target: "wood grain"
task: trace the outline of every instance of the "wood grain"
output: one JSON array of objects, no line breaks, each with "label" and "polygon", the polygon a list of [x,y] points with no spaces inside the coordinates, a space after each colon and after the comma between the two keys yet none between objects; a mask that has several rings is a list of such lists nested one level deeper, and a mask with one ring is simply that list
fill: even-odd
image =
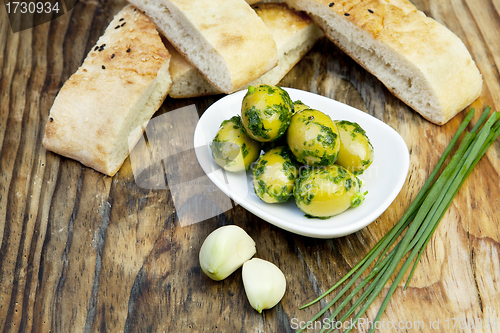
[{"label": "wood grain", "polygon": [[[232,202],[215,188],[201,172],[195,160],[190,134],[197,121],[197,116],[173,118],[178,126],[156,139],[165,139],[176,152],[177,164],[171,163],[173,156],[157,158],[161,171],[150,174],[165,187],[153,188],[141,187],[135,176],[133,154],[114,178],[106,177],[73,161],[46,151],[41,144],[46,118],[55,97],[63,82],[74,72],[113,16],[125,5],[125,1],[88,1],[79,2],[72,11],[48,23],[12,34],[4,5],[0,7],[0,331],[5,332],[263,332],[294,332],[293,323],[307,320],[320,309],[320,305],[298,311],[299,306],[321,294],[348,272],[397,221],[421,187],[463,118],[462,113],[442,127],[429,123],[389,93],[385,87],[327,40],[323,38],[284,78],[280,85],[311,91],[353,106],[383,120],[402,135],[411,154],[410,168],[407,181],[395,201],[374,223],[354,234],[337,239],[319,240],[291,234],[263,221]],[[500,143],[496,142],[464,184],[430,242],[408,289],[398,288],[382,318],[388,323],[423,323],[423,327],[413,327],[407,332],[498,332],[500,327],[476,328],[453,327],[453,317],[500,324],[500,235],[499,224],[500,178]],[[257,257],[272,261],[282,269],[287,279],[287,291],[282,301],[274,308],[259,314],[250,307],[243,290],[240,269],[224,281],[214,282],[204,275],[198,264],[198,251],[205,237],[216,228],[228,224],[240,225],[256,240]],[[417,1],[414,5],[448,27],[464,41],[483,76],[484,86],[482,96],[471,106],[481,110],[487,105],[500,109],[500,1],[471,0]],[[187,211],[206,201],[202,196],[215,191],[210,197],[219,211],[199,223],[184,223],[177,199],[183,202]],[[194,104],[199,116],[221,96],[181,100],[167,99],[155,117],[173,114],[178,108]],[[179,186],[180,180],[191,180],[198,186],[198,193]],[[380,298],[369,309],[366,319],[374,319]],[[383,329],[379,332],[400,332],[395,329]],[[163,130],[150,127],[154,134]],[[320,303],[325,305],[333,295]],[[150,145],[159,149],[168,146]]]}]

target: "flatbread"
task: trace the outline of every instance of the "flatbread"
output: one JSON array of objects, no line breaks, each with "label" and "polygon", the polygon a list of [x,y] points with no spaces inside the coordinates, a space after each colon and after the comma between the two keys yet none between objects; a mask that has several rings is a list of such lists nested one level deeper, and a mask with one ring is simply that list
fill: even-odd
[{"label": "flatbread", "polygon": [[61,155],[77,160],[83,164],[112,177],[116,173],[143,132],[144,126],[163,102],[171,85],[171,79],[168,70],[170,55],[163,44],[153,22],[140,11],[129,4],[117,14],[87,56],[80,68],[66,81],[56,97],[48,118],[43,145],[49,150]]}]

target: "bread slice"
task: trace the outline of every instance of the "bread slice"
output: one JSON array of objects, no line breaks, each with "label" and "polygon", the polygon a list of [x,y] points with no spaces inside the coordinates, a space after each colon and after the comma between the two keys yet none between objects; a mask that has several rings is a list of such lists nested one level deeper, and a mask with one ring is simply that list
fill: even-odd
[{"label": "bread slice", "polygon": [[116,173],[142,134],[145,125],[163,102],[171,85],[171,80],[168,70],[170,56],[151,20],[132,6],[128,5],[117,14],[87,56],[80,68],[66,81],[56,97],[47,122],[43,144],[47,149],[56,153],[79,161],[83,164],[110,176]]},{"label": "bread slice", "polygon": [[187,61],[185,57],[180,54],[166,39],[163,39],[165,45],[171,56],[170,66],[169,69],[172,80],[172,86],[169,92],[169,96],[173,98],[186,98],[204,96],[218,94],[222,94],[222,92],[209,83],[197,69]]},{"label": "bread slice", "polygon": [[155,22],[158,29],[183,56],[200,71],[207,80],[219,90],[229,94],[273,68],[277,63],[277,51],[275,42],[262,21],[247,3],[243,0],[128,0],[142,10]]},{"label": "bread slice", "polygon": [[[319,38],[323,37],[323,33],[308,16],[302,13],[291,9],[284,3],[261,3],[253,7],[257,14],[263,21],[275,40],[278,50],[279,61],[277,66],[260,77],[242,87],[243,89],[250,85],[266,84],[273,85],[277,85],[281,80],[306,53],[312,48]],[[173,84],[169,94],[172,98],[183,98],[201,96],[222,93],[206,81],[203,77],[191,64],[170,45],[166,44],[167,48],[172,55],[171,64],[170,68]]]},{"label": "bread slice", "polygon": [[482,77],[463,42],[448,29],[416,9],[414,5],[405,0],[374,0],[368,1],[350,0],[339,2],[320,0],[285,0],[291,7],[307,12],[324,31],[326,36],[362,66],[374,75],[395,95],[425,118],[436,124],[442,125],[471,103],[480,95],[482,88]]},{"label": "bread slice", "polygon": [[278,66],[274,68],[249,84],[254,86],[261,84],[277,85],[281,80],[302,58],[316,43],[324,35],[320,28],[306,14],[294,10],[290,8],[284,3],[261,3],[254,6],[255,11],[264,22],[274,38],[278,48],[279,61]]}]

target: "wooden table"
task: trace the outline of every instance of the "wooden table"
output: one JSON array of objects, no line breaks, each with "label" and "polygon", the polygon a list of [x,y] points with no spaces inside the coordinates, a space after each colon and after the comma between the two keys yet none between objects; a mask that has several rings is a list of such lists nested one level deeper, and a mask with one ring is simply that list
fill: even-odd
[{"label": "wooden table", "polygon": [[[78,67],[114,15],[125,5],[124,1],[80,1],[72,11],[48,23],[17,33],[11,32],[4,5],[0,9],[0,332],[185,332],[291,332],[320,309],[319,305],[303,310],[297,308],[326,290],[343,276],[399,219],[420,188],[463,118],[463,112],[442,127],[429,123],[388,92],[385,87],[327,40],[321,40],[283,80],[280,85],[306,90],[332,98],[362,110],[385,122],[401,134],[410,150],[411,161],[407,181],[393,204],[371,225],[350,236],[327,240],[307,238],[284,231],[260,219],[238,206],[198,223],[179,223],[177,206],[170,190],[141,188],[135,180],[130,158],[115,177],[111,178],[45,150],[41,144],[48,112],[61,85]],[[496,142],[464,184],[435,233],[407,290],[397,289],[382,319],[388,323],[409,325],[407,332],[470,332],[456,320],[465,319],[500,324],[500,259],[499,203],[500,143]],[[198,251],[205,237],[216,227],[234,223],[245,229],[256,241],[258,257],[271,261],[282,269],[287,279],[287,293],[275,308],[259,314],[251,308],[244,293],[240,270],[220,283],[207,278],[198,266]],[[500,0],[417,0],[416,7],[446,25],[464,41],[484,77],[483,95],[472,105],[481,111],[487,105],[500,108]],[[155,117],[180,107],[195,104],[199,116],[221,96],[184,100],[167,99]],[[380,297],[369,309],[366,318],[373,319],[381,301]],[[193,173],[200,172],[193,155],[187,154],[188,162]],[[491,325],[473,332],[500,332],[500,326]],[[200,193],[213,187],[210,182],[201,182]],[[191,125],[197,121],[196,117],[185,120]],[[186,143],[191,139],[186,129]],[[398,330],[380,329],[385,333]]]}]

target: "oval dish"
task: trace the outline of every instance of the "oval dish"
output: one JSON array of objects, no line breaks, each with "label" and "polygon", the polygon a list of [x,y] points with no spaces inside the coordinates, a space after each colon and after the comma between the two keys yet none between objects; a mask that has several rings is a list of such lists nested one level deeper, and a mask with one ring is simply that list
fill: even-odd
[{"label": "oval dish", "polygon": [[405,182],[409,168],[409,152],[403,138],[391,127],[374,117],[357,109],[323,96],[291,88],[284,88],[290,95],[293,101],[300,100],[310,107],[324,112],[334,120],[347,120],[358,123],[366,132],[374,148],[374,162],[359,178],[365,182],[362,191],[368,191],[365,201],[358,207],[349,209],[341,214],[324,220],[306,217],[296,205],[293,199],[281,204],[269,204],[262,201],[255,195],[252,184],[252,171],[233,173],[224,171],[213,161],[209,146],[222,121],[240,113],[242,100],[246,92],[242,91],[223,97],[208,108],[201,117],[195,130],[194,143],[197,158],[204,171],[216,186],[237,203],[255,215],[272,224],[288,231],[301,235],[317,238],[331,238],[344,236],[362,229],[380,216],[395,199]]}]

